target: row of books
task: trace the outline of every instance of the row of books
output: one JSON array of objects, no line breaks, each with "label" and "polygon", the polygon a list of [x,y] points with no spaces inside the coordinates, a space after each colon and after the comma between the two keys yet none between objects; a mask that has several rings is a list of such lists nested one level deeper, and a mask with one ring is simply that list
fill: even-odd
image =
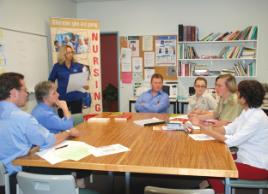
[{"label": "row of books", "polygon": [[233,32],[217,33],[211,33],[201,39],[200,41],[224,41],[241,40],[257,40],[258,27],[256,26],[248,26],[243,30],[241,31],[237,30]]},{"label": "row of books", "polygon": [[256,56],[256,49],[252,48],[245,47],[233,46],[226,46],[221,50],[219,54],[219,58],[251,58],[255,58]]},{"label": "row of books", "polygon": [[[217,58],[222,59],[231,59],[242,58],[252,59],[256,58],[256,49],[254,48],[245,47],[235,46],[227,46],[222,49],[219,54],[220,55],[201,55],[200,58],[194,47],[190,46],[186,46],[185,49],[184,54],[184,58],[187,59],[200,59],[198,58],[207,59],[213,59]],[[179,53],[179,58],[181,55],[181,53]]]},{"label": "row of books", "polygon": [[179,24],[178,27],[178,41],[198,41],[199,33],[198,27],[194,26],[185,26],[181,24]]},{"label": "row of books", "polygon": [[202,65],[193,63],[179,63],[178,66],[178,75],[181,76],[207,76],[209,75],[209,71],[206,65]]},{"label": "row of books", "polygon": [[222,69],[219,71],[213,71],[208,69],[207,65],[191,63],[179,63],[178,66],[178,75],[181,76],[217,76],[221,74],[231,74],[235,76],[256,76],[255,61],[244,66],[240,63],[235,63],[233,67],[233,68],[226,69]]}]

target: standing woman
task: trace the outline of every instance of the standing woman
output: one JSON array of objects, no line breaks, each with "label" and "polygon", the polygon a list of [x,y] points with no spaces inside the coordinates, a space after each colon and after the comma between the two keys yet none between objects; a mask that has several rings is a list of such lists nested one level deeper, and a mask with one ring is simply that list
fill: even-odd
[{"label": "standing woman", "polygon": [[[67,88],[70,74],[78,73],[83,71],[83,69],[84,65],[77,63],[74,57],[74,51],[72,47],[67,45],[60,47],[60,49],[58,55],[58,62],[54,65],[52,70],[49,76],[49,80],[53,82],[57,80],[58,84],[58,88],[57,90],[59,94],[59,99],[61,100],[65,100],[67,103],[68,107],[72,114],[78,113],[82,113],[82,107],[83,93],[80,91],[74,91],[67,93]],[[59,116],[63,116],[62,112],[63,111],[59,110]],[[88,89],[88,86],[84,86],[84,89]]]}]

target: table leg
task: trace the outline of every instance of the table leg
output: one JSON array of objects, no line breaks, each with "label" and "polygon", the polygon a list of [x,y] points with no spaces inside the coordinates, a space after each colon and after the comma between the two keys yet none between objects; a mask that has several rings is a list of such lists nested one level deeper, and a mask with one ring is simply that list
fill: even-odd
[{"label": "table leg", "polygon": [[111,193],[113,194],[114,192],[114,176],[113,172],[108,172],[109,179],[110,181],[111,189]]},{"label": "table leg", "polygon": [[176,114],[177,110],[176,112],[177,105],[176,101],[173,105],[173,114]]},{"label": "table leg", "polygon": [[132,108],[132,103],[133,102],[129,101],[129,112],[133,111],[131,110]]},{"label": "table leg", "polygon": [[225,194],[231,194],[230,180],[230,178],[225,178]]},{"label": "table leg", "polygon": [[130,172],[125,172],[125,192],[126,194],[130,194]]}]

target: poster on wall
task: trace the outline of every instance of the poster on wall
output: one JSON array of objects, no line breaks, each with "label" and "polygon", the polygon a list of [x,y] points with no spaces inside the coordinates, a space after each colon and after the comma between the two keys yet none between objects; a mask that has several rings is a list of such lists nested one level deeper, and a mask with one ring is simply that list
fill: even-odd
[{"label": "poster on wall", "polygon": [[100,61],[101,63],[100,54],[100,31],[99,22],[94,20],[78,19],[56,18],[51,18],[50,21],[51,36],[52,54],[53,64],[57,63],[57,57],[60,46],[67,45],[73,47],[74,51],[74,56],[78,62],[87,66],[90,68],[89,91],[91,95],[92,99],[91,107],[90,108],[90,112],[102,112],[102,103],[101,74],[101,70]]},{"label": "poster on wall", "polygon": [[140,53],[139,48],[139,37],[137,36],[129,36],[128,39],[128,47],[131,49],[132,53],[131,55],[134,57],[138,57],[139,55],[139,51]]},{"label": "poster on wall", "polygon": [[176,45],[177,37],[175,36],[157,36],[155,39],[155,44],[156,48],[155,49],[156,61],[156,65],[176,65]]}]

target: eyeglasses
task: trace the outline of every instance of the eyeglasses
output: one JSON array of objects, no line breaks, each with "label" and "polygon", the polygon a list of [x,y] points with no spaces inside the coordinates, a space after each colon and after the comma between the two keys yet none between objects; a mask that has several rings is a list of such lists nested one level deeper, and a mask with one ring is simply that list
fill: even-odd
[{"label": "eyeglasses", "polygon": [[204,85],[195,85],[196,88],[203,88],[203,89],[207,87]]}]

